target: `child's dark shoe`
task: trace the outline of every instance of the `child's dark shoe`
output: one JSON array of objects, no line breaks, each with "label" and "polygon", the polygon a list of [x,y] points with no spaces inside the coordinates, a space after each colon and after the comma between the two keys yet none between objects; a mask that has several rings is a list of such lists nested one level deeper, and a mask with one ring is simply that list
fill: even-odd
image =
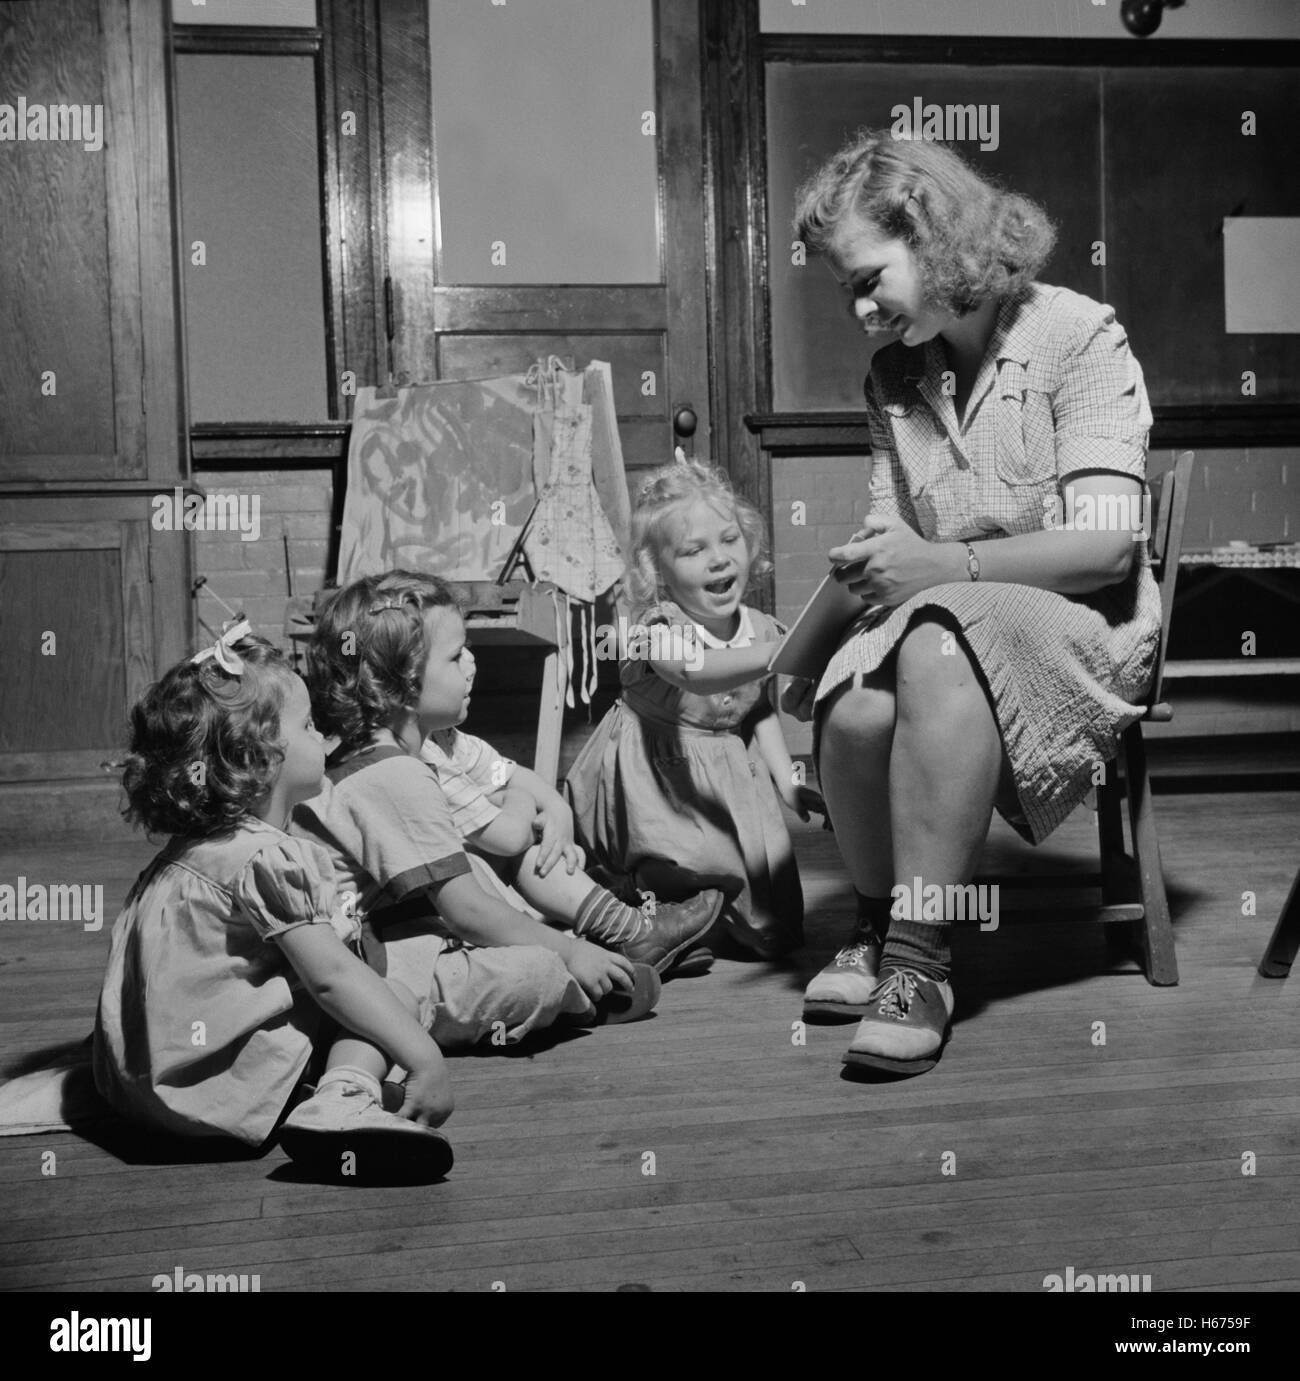
[{"label": "child's dark shoe", "polygon": [[851,944],[841,949],[832,961],[810,980],[804,994],[803,1005],[803,1018],[825,1021],[856,1019],[865,1015],[877,984],[882,947],[873,930],[867,927],[859,929]]},{"label": "child's dark shoe", "polygon": [[866,1010],[842,1063],[908,1075],[929,1071],[938,1061],[949,1031],[954,1002],[951,985],[946,981],[939,982],[908,969],[889,969],[873,991]]},{"label": "child's dark shoe", "polygon": [[678,959],[690,955],[694,971],[702,971],[699,966],[703,953],[700,942],[716,921],[725,901],[724,893],[716,890],[702,892],[684,902],[656,902],[648,919],[650,928],[648,934],[638,940],[621,946],[619,951],[635,963],[650,965],[660,974],[666,973]]},{"label": "child's dark shoe", "polygon": [[338,1079],[323,1083],[314,1094],[292,1110],[278,1133],[280,1145],[299,1167],[328,1180],[355,1184],[375,1180],[443,1177],[455,1162],[450,1142],[439,1131],[385,1111],[369,1089],[360,1082]]}]

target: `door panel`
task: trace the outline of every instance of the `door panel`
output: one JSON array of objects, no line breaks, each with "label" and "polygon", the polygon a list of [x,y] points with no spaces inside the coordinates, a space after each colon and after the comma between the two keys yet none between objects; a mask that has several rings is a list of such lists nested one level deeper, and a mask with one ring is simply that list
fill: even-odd
[{"label": "door panel", "polygon": [[[0,481],[123,478],[143,473],[141,376],[143,368],[138,217],[135,195],[134,124],[128,70],[107,60],[113,45],[125,46],[127,13],[117,1],[52,0],[49,4],[0,6],[0,51],[5,54],[6,100],[18,108],[17,93],[30,93],[23,138],[0,141],[0,205],[5,206],[4,253],[0,257],[0,420]],[[47,121],[48,105],[67,111]]]},{"label": "door panel", "polygon": [[[99,500],[61,501],[64,509],[80,509],[61,521],[48,518],[55,500],[10,501],[0,513],[0,635],[15,654],[6,660],[5,713],[0,718],[0,780],[36,780],[98,775],[101,762],[119,755],[125,739],[128,705],[142,693],[153,676],[151,588],[149,578],[149,522],[101,516],[106,505]],[[130,501],[111,500],[114,509]]]}]

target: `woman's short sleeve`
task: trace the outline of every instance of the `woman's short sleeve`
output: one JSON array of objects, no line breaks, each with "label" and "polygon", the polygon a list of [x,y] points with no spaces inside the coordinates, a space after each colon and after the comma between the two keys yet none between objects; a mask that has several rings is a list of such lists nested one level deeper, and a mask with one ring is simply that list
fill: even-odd
[{"label": "woman's short sleeve", "polygon": [[[339,925],[340,918],[332,868],[328,854],[319,846],[308,840],[287,836],[268,844],[249,860],[234,886],[234,900],[237,911],[250,923],[263,940],[273,940],[288,930],[307,924],[322,923]],[[359,923],[353,920],[344,928],[359,931]]]},{"label": "woman's short sleeve", "polygon": [[1129,348],[1126,333],[1110,307],[1100,306],[1077,322],[1064,348],[1060,382],[1053,399],[1058,477],[1062,480],[1082,472],[1114,472],[1141,479],[1145,478],[1145,449],[1152,417],[1141,367]]}]

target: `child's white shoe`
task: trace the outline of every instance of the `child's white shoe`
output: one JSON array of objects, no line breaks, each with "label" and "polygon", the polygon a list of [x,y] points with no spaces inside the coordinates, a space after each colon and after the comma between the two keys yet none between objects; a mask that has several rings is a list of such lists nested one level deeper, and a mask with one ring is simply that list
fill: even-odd
[{"label": "child's white shoe", "polygon": [[330,1072],[323,1077],[317,1091],[289,1114],[280,1128],[279,1141],[285,1152],[301,1167],[328,1180],[345,1183],[441,1178],[451,1169],[454,1159],[450,1143],[439,1131],[383,1110],[376,1083],[372,1089],[366,1079]]}]

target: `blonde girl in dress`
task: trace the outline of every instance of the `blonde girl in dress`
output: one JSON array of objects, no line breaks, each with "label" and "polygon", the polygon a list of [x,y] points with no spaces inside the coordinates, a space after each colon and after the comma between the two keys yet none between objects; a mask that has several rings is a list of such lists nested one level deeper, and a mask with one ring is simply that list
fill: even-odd
[{"label": "blonde girl in dress", "polygon": [[[353,949],[360,925],[337,905],[329,859],[318,846],[285,833],[291,808],[320,791],[324,765],[323,739],[313,726],[307,688],[279,652],[239,622],[212,649],[171,669],[133,708],[131,753],[124,775],[128,819],[173,838],[137,879],[114,929],[94,1035],[94,1074],[99,1091],[124,1117],[152,1128],[191,1137],[229,1137],[257,1147],[279,1127],[282,1147],[304,1167],[337,1179],[351,1153],[349,1184],[414,1170],[435,1177],[452,1166],[451,1146],[433,1127],[451,1115],[452,1093],[440,1050],[415,1019],[412,995],[395,992]],[[408,1072],[400,1115],[382,1110],[381,1082],[395,1062]],[[315,1092],[297,1105],[317,1039],[329,1050]]]},{"label": "blonde girl in dress", "polygon": [[728,899],[717,926],[747,949],[766,958],[783,954],[802,942],[803,899],[796,860],[781,804],[803,819],[823,806],[817,793],[801,783],[783,739],[768,662],[785,630],[774,620],[743,602],[751,577],[763,569],[761,516],[733,493],[724,473],[684,458],[656,472],[642,486],[633,512],[620,700],[602,721],[576,761],[566,781],[579,839],[594,861],[623,889],[674,900],[717,887]]}]

